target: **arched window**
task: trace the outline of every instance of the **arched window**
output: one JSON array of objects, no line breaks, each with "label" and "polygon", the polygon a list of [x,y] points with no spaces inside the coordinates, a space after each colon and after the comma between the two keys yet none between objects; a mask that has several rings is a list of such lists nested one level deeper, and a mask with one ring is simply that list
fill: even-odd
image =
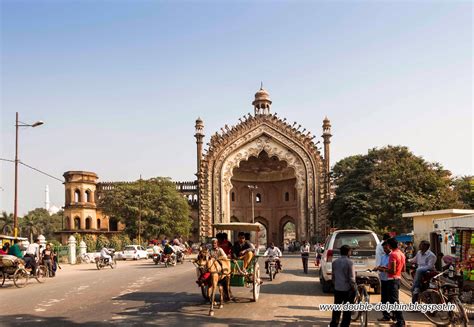
[{"label": "arched window", "polygon": [[75,217],[74,220],[74,229],[78,229],[76,230],[80,229],[80,219],[79,217]]},{"label": "arched window", "polygon": [[115,217],[111,217],[110,219],[109,217],[109,231],[118,231],[118,221]]},{"label": "arched window", "polygon": [[90,230],[91,228],[91,222],[92,218],[91,217],[87,217],[85,223],[86,224],[85,228],[86,230]]},{"label": "arched window", "polygon": [[235,194],[233,191],[231,194],[231,201],[234,202],[235,202]]},{"label": "arched window", "polygon": [[99,219],[97,219],[97,229],[100,230],[101,226],[101,220]]},{"label": "arched window", "polygon": [[66,222],[66,230],[71,230],[72,228],[71,220],[70,217],[66,216],[65,218]]},{"label": "arched window", "polygon": [[81,197],[80,190],[76,189],[74,193],[74,202],[79,203],[77,202],[81,202]]},{"label": "arched window", "polygon": [[289,199],[289,192],[285,192],[285,201],[287,201],[288,203]]},{"label": "arched window", "polygon": [[260,193],[257,193],[255,197],[255,202],[257,203],[261,203],[262,201],[262,197]]},{"label": "arched window", "polygon": [[92,202],[91,199],[91,191],[89,190],[88,189],[85,193],[85,202],[90,203],[88,202]]}]

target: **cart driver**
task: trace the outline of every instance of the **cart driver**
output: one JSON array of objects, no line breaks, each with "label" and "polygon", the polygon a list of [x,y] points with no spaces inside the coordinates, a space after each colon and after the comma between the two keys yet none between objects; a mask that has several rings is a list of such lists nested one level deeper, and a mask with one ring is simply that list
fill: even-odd
[{"label": "cart driver", "polygon": [[265,268],[268,274],[268,264],[271,260],[275,260],[278,272],[279,271],[281,270],[281,263],[279,258],[283,255],[279,248],[275,246],[273,242],[271,242],[269,247],[267,249],[264,254],[265,258],[266,256],[271,257],[265,261]]},{"label": "cart driver", "polygon": [[234,258],[243,260],[243,268],[246,270],[254,255],[255,247],[249,240],[246,240],[245,233],[243,232],[239,232],[238,237],[238,241],[234,244],[233,249],[233,254]]}]

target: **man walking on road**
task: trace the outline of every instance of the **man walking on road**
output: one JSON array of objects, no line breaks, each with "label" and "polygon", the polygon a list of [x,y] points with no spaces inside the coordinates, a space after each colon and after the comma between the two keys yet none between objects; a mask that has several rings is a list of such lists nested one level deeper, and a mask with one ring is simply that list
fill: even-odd
[{"label": "man walking on road", "polygon": [[[336,260],[332,263],[332,280],[334,287],[334,304],[353,303],[355,298],[356,282],[356,276],[354,266],[352,261],[350,258],[351,250],[348,245],[343,245],[340,249],[341,257]],[[330,323],[330,327],[338,327],[341,313],[341,311],[334,310],[332,313],[332,319]],[[342,321],[340,327],[349,327],[351,320],[351,311],[344,311]]]},{"label": "man walking on road", "polygon": [[302,258],[304,273],[307,274],[308,274],[308,263],[310,251],[310,246],[306,241],[303,241],[303,244],[300,249]]}]

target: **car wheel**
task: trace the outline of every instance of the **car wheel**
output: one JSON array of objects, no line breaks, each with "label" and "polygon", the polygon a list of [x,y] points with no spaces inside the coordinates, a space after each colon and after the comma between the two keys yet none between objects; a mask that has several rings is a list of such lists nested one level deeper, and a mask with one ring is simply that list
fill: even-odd
[{"label": "car wheel", "polygon": [[324,279],[322,272],[320,274],[320,281],[322,288],[323,293],[330,293],[331,289],[331,287],[330,283],[326,282]]}]

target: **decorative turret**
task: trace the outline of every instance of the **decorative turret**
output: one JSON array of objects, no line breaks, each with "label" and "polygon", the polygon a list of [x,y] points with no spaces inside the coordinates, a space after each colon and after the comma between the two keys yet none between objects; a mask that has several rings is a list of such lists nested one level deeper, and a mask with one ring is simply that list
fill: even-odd
[{"label": "decorative turret", "polygon": [[270,99],[269,93],[265,90],[263,88],[263,84],[262,82],[261,87],[257,93],[255,95],[255,100],[251,103],[254,107],[255,112],[255,116],[261,114],[266,115],[270,114],[270,107],[272,103]]},{"label": "decorative turret", "polygon": [[325,192],[326,197],[329,198],[330,194],[330,145],[331,141],[330,140],[332,136],[331,131],[331,127],[330,120],[326,117],[324,118],[322,128],[323,128],[323,132],[322,136],[324,141],[324,159],[325,181],[326,187]]},{"label": "decorative turret", "polygon": [[199,116],[196,120],[195,129],[195,135],[197,147],[197,174],[199,174],[202,157],[202,147],[204,135],[204,124],[201,118]]}]

